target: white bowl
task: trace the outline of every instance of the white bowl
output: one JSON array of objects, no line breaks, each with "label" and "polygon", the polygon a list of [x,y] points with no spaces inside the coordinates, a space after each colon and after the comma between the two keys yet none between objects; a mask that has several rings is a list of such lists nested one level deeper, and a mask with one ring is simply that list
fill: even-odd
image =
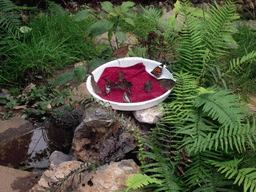
[{"label": "white bowl", "polygon": [[[101,101],[105,102],[107,106],[110,105],[113,109],[125,111],[135,111],[144,109],[152,107],[158,104],[163,101],[168,97],[171,92],[171,90],[169,90],[162,95],[156,98],[149,100],[141,102],[131,103],[125,103],[115,102],[103,99],[94,92],[92,87],[91,84],[91,76],[89,76],[86,83],[87,87],[87,88],[90,93],[97,101]],[[123,58],[112,61],[102,65],[95,69],[92,73],[96,82],[98,81],[103,71],[106,67],[128,67],[136,64],[140,62],[142,62],[145,66],[146,70],[150,75],[151,73],[150,72],[156,67],[162,63],[156,61],[142,58],[138,57],[125,57],[127,58]],[[164,67],[163,66],[162,74],[158,79],[166,78],[169,79],[173,79],[173,75]]]}]

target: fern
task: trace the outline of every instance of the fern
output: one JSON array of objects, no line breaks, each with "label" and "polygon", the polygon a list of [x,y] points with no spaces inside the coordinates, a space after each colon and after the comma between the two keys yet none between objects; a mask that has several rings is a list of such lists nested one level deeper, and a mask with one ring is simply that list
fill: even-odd
[{"label": "fern", "polygon": [[236,160],[236,159],[231,161],[225,162],[218,162],[210,160],[208,162],[215,166],[220,168],[216,171],[223,173],[226,173],[225,177],[226,177],[229,179],[233,178],[236,174],[236,180],[235,178],[234,184],[238,183],[237,184],[240,186],[244,181],[244,192],[246,192],[249,188],[251,192],[256,190],[256,168],[246,168],[238,169],[237,165],[244,159]]},{"label": "fern", "polygon": [[10,34],[17,34],[18,32],[18,27],[20,24],[21,23],[19,19],[20,19],[20,15],[15,11],[15,4],[9,0],[0,0],[0,25],[2,29],[3,29]]},{"label": "fern", "polygon": [[178,179],[174,173],[175,169],[174,164],[170,163],[170,159],[166,156],[168,153],[161,150],[161,148],[155,144],[151,143],[147,145],[152,149],[152,152],[144,152],[144,155],[153,160],[154,160],[154,162],[143,166],[141,167],[143,168],[145,173],[149,173],[151,177],[161,179],[161,184],[156,183],[156,184],[152,186],[156,187],[158,188],[153,191],[157,192],[162,191],[179,191],[183,189],[180,186],[180,181],[179,183]]},{"label": "fern", "polygon": [[197,18],[190,14],[190,12],[188,8],[189,4],[185,4],[184,9],[183,7],[183,12],[181,12],[181,18],[184,24],[181,30],[182,32],[180,39],[181,42],[179,46],[179,59],[177,63],[178,70],[184,70],[184,72],[188,72],[192,74],[197,77],[201,75],[203,68],[203,58],[205,54],[205,50],[204,46],[205,46],[202,42],[201,34],[199,28],[200,26],[198,22],[198,18]]},{"label": "fern", "polygon": [[218,90],[214,93],[211,93],[201,94],[196,97],[194,103],[196,108],[197,107],[202,107],[202,111],[210,116],[214,120],[218,119],[217,120],[222,124],[225,126],[235,126],[240,120],[244,118],[245,117],[241,114],[241,110],[237,107],[242,106],[236,102],[237,98],[236,96],[231,94],[231,91],[225,90]]},{"label": "fern", "polygon": [[251,52],[241,58],[237,58],[232,60],[231,62],[230,60],[230,65],[228,71],[226,72],[227,74],[231,72],[233,72],[237,74],[240,73],[237,71],[243,71],[242,64],[247,64],[245,63],[252,61],[255,57],[256,59],[256,52],[254,51]]},{"label": "fern", "polygon": [[152,178],[146,175],[147,174],[142,174],[138,173],[140,174],[136,174],[128,178],[127,182],[126,180],[126,185],[128,188],[127,187],[126,192],[128,192],[130,188],[136,189],[140,188],[144,186],[146,186],[151,183],[161,184],[161,180],[155,179],[157,178]]},{"label": "fern", "polygon": [[206,180],[208,180],[212,176],[210,171],[208,170],[211,170],[211,166],[207,163],[206,162],[207,160],[212,159],[217,160],[221,160],[221,153],[217,152],[213,152],[207,151],[206,152],[202,152],[195,155],[194,155],[192,159],[193,163],[190,164],[190,168],[187,169],[183,178],[186,179],[186,184],[188,188],[188,192],[189,191],[195,186],[199,186],[206,182]]},{"label": "fern", "polygon": [[197,84],[194,76],[188,73],[183,73],[182,71],[179,73],[174,73],[174,76],[176,80],[176,84],[175,88],[172,92],[172,97],[175,98],[172,102],[164,104],[162,105],[165,107],[164,111],[165,117],[161,118],[163,122],[167,122],[171,124],[179,124],[188,117],[190,116],[190,114],[193,110],[193,103],[194,93],[196,92]]},{"label": "fern", "polygon": [[231,0],[227,0],[224,6],[220,7],[218,5],[214,6],[211,6],[211,8],[209,12],[210,19],[207,19],[205,23],[206,32],[204,33],[203,38],[207,46],[214,58],[210,59],[217,60],[219,56],[224,54],[229,47],[227,45],[228,43],[232,43],[233,39],[231,35],[231,34],[235,32],[234,25],[232,22],[240,17],[236,14],[234,14],[236,9],[235,4]]},{"label": "fern", "polygon": [[231,150],[235,149],[239,152],[245,151],[248,146],[255,150],[255,146],[253,142],[256,138],[256,130],[255,123],[254,121],[252,126],[249,122],[247,124],[243,124],[239,123],[236,126],[232,127],[224,127],[223,129],[219,129],[217,133],[213,134],[209,133],[209,134],[205,140],[198,141],[194,143],[194,148],[196,148],[195,153],[197,150],[204,151],[205,151],[206,149],[211,150],[213,147],[216,151],[219,147],[223,150],[228,151],[228,148],[233,149]]}]

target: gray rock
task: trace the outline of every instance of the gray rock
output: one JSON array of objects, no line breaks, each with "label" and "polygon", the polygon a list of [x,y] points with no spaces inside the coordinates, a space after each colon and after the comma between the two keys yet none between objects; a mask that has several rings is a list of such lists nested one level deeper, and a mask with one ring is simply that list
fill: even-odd
[{"label": "gray rock", "polygon": [[[85,162],[87,161],[98,162],[108,162],[122,158],[126,153],[134,149],[137,145],[137,143],[128,130],[129,123],[124,123],[130,121],[125,118],[123,118],[120,123],[115,116],[116,115],[113,110],[100,105],[93,105],[87,109],[84,114],[84,119],[81,124],[77,127],[75,131],[74,136],[72,143],[72,148],[74,152],[75,157]],[[126,127],[122,126],[125,125]]]},{"label": "gray rock", "polygon": [[67,161],[71,161],[73,157],[71,155],[67,155],[59,151],[54,151],[51,155],[49,159],[50,161],[50,166],[52,170],[54,170],[63,162]]},{"label": "gray rock", "polygon": [[6,143],[7,143],[13,139],[25,134],[32,130],[34,128],[33,124],[26,120],[20,117],[13,117],[13,118],[6,120],[0,120],[0,145]]},{"label": "gray rock", "polygon": [[154,124],[162,118],[163,116],[162,112],[163,108],[161,105],[158,105],[147,109],[135,111],[134,110],[133,114],[138,121],[142,123],[145,123]]}]

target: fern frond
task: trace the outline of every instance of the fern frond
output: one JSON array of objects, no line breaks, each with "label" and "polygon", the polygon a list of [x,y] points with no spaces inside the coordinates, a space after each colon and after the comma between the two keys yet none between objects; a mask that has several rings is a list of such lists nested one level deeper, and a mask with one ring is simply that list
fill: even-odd
[{"label": "fern frond", "polygon": [[57,4],[53,2],[49,2],[49,8],[47,8],[51,11],[50,12],[58,16],[65,16],[63,15],[67,14],[60,5]]},{"label": "fern frond", "polygon": [[127,187],[126,192],[128,192],[130,188],[135,189],[136,189],[146,186],[151,183],[161,184],[161,180],[159,180],[155,178],[150,177],[145,174],[139,174],[141,173],[137,174],[136,174],[128,178],[127,182],[126,180],[126,185],[128,188]]},{"label": "fern frond", "polygon": [[18,31],[18,27],[20,24],[21,23],[19,19],[20,17],[20,16],[15,10],[15,5],[12,1],[8,0],[0,0],[0,24],[1,28],[5,30],[10,34],[16,34]]},{"label": "fern frond", "polygon": [[200,23],[198,22],[198,18],[196,18],[190,13],[189,9],[186,5],[182,10],[181,14],[180,14],[184,24],[181,30],[182,34],[180,38],[180,44],[178,49],[179,55],[179,59],[177,63],[177,67],[179,70],[183,70],[192,74],[196,76],[200,76],[202,72],[204,67],[203,64],[203,60],[206,51],[204,43],[202,43],[201,33],[199,27],[200,29]]},{"label": "fern frond", "polygon": [[158,9],[157,8],[153,8],[147,9],[141,6],[142,9],[144,13],[143,16],[146,18],[151,20],[152,19],[154,20],[159,19],[161,18],[163,13]]},{"label": "fern frond", "polygon": [[164,108],[164,116],[161,120],[166,123],[175,124],[182,124],[182,123],[186,118],[190,116],[190,114],[193,110],[193,102],[194,94],[197,88],[197,84],[195,80],[196,78],[192,75],[188,73],[183,73],[182,71],[179,73],[174,73],[174,76],[176,80],[176,84],[175,88],[172,92],[172,96],[174,99],[173,101],[169,103],[163,104]]},{"label": "fern frond", "polygon": [[[236,183],[240,186],[243,182],[244,184],[244,192],[246,192],[249,188],[251,192],[256,190],[256,168],[245,168],[239,169],[236,167],[242,160],[241,158],[240,160],[236,160],[225,162],[218,162],[210,160],[208,162],[215,166],[220,168],[216,171],[223,173],[226,173],[225,177],[226,177],[229,179],[233,178],[236,174],[237,175],[235,180],[234,183],[235,185]],[[234,166],[234,161],[235,163],[236,166]]]},{"label": "fern frond", "polygon": [[153,152],[149,152],[145,151],[143,152],[145,156],[155,161],[154,162],[154,163],[147,164],[143,166],[142,167],[145,173],[149,173],[151,177],[156,178],[161,180],[163,182],[160,184],[155,184],[152,186],[157,186],[157,190],[153,190],[156,192],[161,191],[173,191],[177,192],[181,190],[180,184],[174,172],[175,170],[174,164],[169,162],[170,161],[169,157],[166,157],[167,152],[164,151],[154,143],[148,143],[148,147],[150,147],[152,151]]},{"label": "fern frond", "polygon": [[235,149],[241,153],[241,152],[246,150],[246,146],[248,146],[248,145],[253,149],[255,149],[255,145],[253,142],[256,138],[256,131],[255,120],[251,126],[249,122],[246,124],[237,123],[237,125],[232,127],[225,127],[221,129],[219,129],[217,133],[213,134],[209,133],[209,134],[205,140],[201,141],[195,142],[194,146],[199,145],[200,147],[195,148],[201,151],[205,151],[207,149],[212,150],[210,149],[214,148],[215,152],[219,147],[227,152],[229,147],[231,150]]},{"label": "fern frond", "polygon": [[243,56],[242,58],[238,58],[234,59],[231,61],[230,60],[230,65],[228,71],[226,72],[227,74],[231,72],[233,72],[237,74],[238,72],[236,71],[240,70],[238,71],[243,71],[243,69],[241,65],[244,64],[248,63],[246,62],[251,62],[252,60],[256,58],[256,51],[253,51],[249,53],[248,54]]},{"label": "fern frond", "polygon": [[195,98],[195,102],[194,103],[196,108],[203,107],[202,110],[204,112],[211,117],[212,117],[213,120],[217,120],[222,124],[227,127],[228,126],[234,126],[238,123],[237,122],[241,121],[244,117],[241,112],[241,109],[237,108],[242,105],[238,103],[237,102],[237,98],[236,96],[231,94],[231,91],[225,90],[216,90],[215,93],[200,94]]},{"label": "fern frond", "polygon": [[206,20],[205,24],[206,32],[203,38],[207,45],[207,47],[215,57],[215,60],[219,56],[223,54],[228,48],[226,39],[232,39],[232,38],[231,34],[235,31],[232,22],[238,18],[239,18],[235,12],[236,8],[234,2],[230,1],[232,0],[226,0],[225,5],[221,7],[217,6],[211,6],[210,13],[209,11],[210,19]]},{"label": "fern frond", "polygon": [[206,182],[207,179],[211,178],[210,170],[211,168],[208,163],[206,163],[207,160],[212,159],[217,160],[221,160],[221,154],[217,152],[205,151],[207,152],[196,153],[198,154],[194,155],[192,159],[193,163],[190,164],[190,166],[186,172],[184,177],[186,180],[187,187],[190,189],[195,186],[199,186]]}]

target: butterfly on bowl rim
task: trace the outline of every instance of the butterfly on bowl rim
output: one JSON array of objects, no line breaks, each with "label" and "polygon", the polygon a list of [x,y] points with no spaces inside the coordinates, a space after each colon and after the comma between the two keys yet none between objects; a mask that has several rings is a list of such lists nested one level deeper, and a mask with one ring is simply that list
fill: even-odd
[{"label": "butterfly on bowl rim", "polygon": [[164,63],[163,65],[163,63],[153,69],[150,73],[154,75],[155,77],[159,78],[161,76]]}]

